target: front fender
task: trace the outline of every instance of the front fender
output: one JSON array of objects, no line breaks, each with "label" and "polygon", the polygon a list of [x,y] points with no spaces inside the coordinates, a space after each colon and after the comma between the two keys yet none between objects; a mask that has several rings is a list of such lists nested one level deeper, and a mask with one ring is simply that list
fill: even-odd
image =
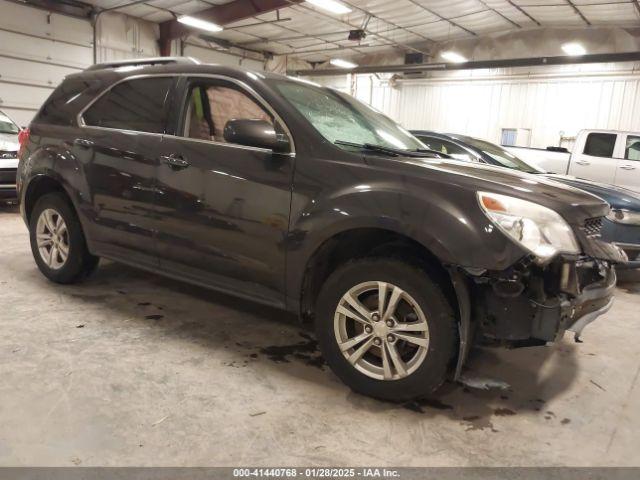
[{"label": "front fender", "polygon": [[443,264],[494,270],[503,270],[525,255],[524,251],[497,230],[480,210],[474,194],[450,184],[441,192],[437,188],[427,189],[414,188],[406,184],[403,191],[382,182],[378,184],[357,185],[333,192],[325,197],[315,198],[296,209],[301,199],[293,198],[287,260],[287,289],[289,298],[299,298],[307,264],[314,254],[325,242],[341,233],[360,228],[372,228],[386,230],[405,236],[421,244]]}]

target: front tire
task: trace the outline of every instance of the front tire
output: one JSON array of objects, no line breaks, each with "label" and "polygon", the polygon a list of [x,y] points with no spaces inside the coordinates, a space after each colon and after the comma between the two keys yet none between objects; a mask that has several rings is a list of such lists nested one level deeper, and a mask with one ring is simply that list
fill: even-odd
[{"label": "front tire", "polygon": [[51,281],[62,284],[66,284],[78,282],[93,273],[97,267],[99,259],[89,253],[83,231],[77,216],[67,197],[58,191],[44,195],[38,199],[31,214],[29,228],[32,253],[39,270]]},{"label": "front tire", "polygon": [[320,348],[329,366],[340,379],[356,392],[385,400],[404,401],[430,394],[444,382],[449,365],[455,351],[456,333],[456,321],[451,307],[438,284],[431,279],[426,272],[401,261],[388,259],[365,259],[351,262],[333,272],[323,286],[317,300],[316,332]]}]

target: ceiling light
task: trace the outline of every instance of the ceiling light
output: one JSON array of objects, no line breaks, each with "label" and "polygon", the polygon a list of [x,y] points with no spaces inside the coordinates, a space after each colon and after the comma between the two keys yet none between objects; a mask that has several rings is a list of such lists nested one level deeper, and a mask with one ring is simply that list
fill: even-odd
[{"label": "ceiling light", "polygon": [[180,16],[177,20],[181,23],[199,29],[211,32],[219,32],[223,30],[223,28],[217,24],[200,19],[194,17],[188,16]]},{"label": "ceiling light", "polygon": [[567,55],[574,56],[580,56],[586,54],[586,49],[579,43],[572,42],[574,43],[566,43],[562,45],[562,49]]},{"label": "ceiling light", "polygon": [[306,2],[311,4],[317,7],[325,10],[335,14],[345,14],[351,12],[351,9],[341,3],[334,0],[306,0]]},{"label": "ceiling light", "polygon": [[348,69],[352,69],[358,66],[357,64],[341,59],[332,59],[330,60],[330,64],[340,68]]},{"label": "ceiling light", "polygon": [[458,53],[451,51],[446,51],[441,53],[441,57],[450,62],[455,63],[463,63],[469,61],[465,57]]}]

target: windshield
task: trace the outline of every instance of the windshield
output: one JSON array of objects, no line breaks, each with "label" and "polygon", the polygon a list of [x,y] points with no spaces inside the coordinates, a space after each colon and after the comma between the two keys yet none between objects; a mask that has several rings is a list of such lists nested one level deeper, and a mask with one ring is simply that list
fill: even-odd
[{"label": "windshield", "polygon": [[545,171],[536,166],[530,164],[517,157],[508,151],[501,147],[492,143],[471,137],[461,136],[456,137],[475,148],[480,150],[485,154],[492,158],[496,162],[502,166],[518,170],[529,173],[546,173]]},{"label": "windshield", "polygon": [[0,133],[9,134],[15,134],[19,133],[19,129],[17,125],[7,116],[0,112]]},{"label": "windshield", "polygon": [[396,149],[413,151],[426,148],[424,144],[395,122],[377,111],[352,97],[342,93],[310,83],[300,81],[274,80],[275,87],[312,125],[324,138],[333,143],[338,142],[339,148],[352,149],[353,145],[340,144],[340,142],[349,142],[353,144],[363,145],[370,144]]}]

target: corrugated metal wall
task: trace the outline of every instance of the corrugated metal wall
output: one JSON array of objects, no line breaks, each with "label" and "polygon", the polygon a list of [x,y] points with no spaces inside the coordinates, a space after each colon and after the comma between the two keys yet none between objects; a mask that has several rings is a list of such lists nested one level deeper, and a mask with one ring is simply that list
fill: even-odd
[{"label": "corrugated metal wall", "polygon": [[347,75],[321,81],[347,91],[351,90],[357,97],[387,114],[409,129],[425,129],[468,134],[499,142],[502,128],[531,129],[531,147],[558,145],[561,132],[570,137],[583,128],[614,129],[640,131],[640,64],[622,63],[593,65],[504,69],[493,71],[464,71],[440,74],[435,78],[397,82],[382,81],[371,75],[358,75],[353,86]]}]

